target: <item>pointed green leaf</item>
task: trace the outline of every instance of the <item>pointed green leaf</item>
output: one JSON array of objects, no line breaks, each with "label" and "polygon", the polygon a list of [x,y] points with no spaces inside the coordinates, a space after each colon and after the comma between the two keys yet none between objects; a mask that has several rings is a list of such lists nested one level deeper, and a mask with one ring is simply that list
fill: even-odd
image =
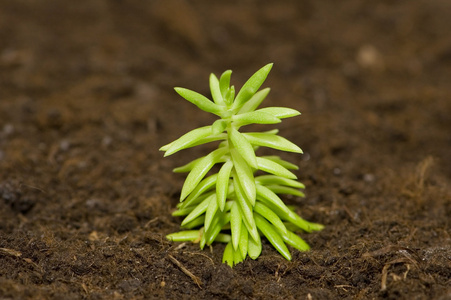
[{"label": "pointed green leaf", "polygon": [[228,152],[228,148],[220,148],[215,150],[206,156],[205,156],[195,164],[193,168],[188,175],[183,186],[181,194],[181,201],[187,197],[196,187],[206,174],[220,159],[224,155]]},{"label": "pointed green leaf", "polygon": [[270,88],[266,88],[260,91],[259,91],[252,96],[250,100],[245,103],[238,112],[238,114],[241,114],[253,111],[258,107],[267,96],[270,92]]},{"label": "pointed green leaf", "polygon": [[207,112],[209,112],[215,114],[219,116],[223,111],[224,113],[224,108],[214,103],[204,96],[198,93],[188,89],[184,88],[176,87],[175,90],[178,94],[201,109]]},{"label": "pointed green leaf", "polygon": [[250,77],[241,89],[236,98],[233,105],[233,109],[237,109],[242,107],[258,90],[265,80],[272,67],[273,63],[270,63],[260,69]]},{"label": "pointed green leaf", "polygon": [[289,162],[282,159],[278,156],[261,156],[264,158],[268,159],[281,165],[287,169],[292,170],[298,170],[299,168],[298,166],[294,164]]},{"label": "pointed green leaf", "polygon": [[194,241],[198,239],[199,239],[200,235],[199,230],[188,230],[186,231],[182,231],[170,234],[166,236],[167,239],[171,241],[177,242],[188,241]]},{"label": "pointed green leaf", "polygon": [[260,255],[262,251],[262,246],[260,236],[258,236],[258,238],[256,241],[252,238],[248,238],[248,254],[250,258],[254,260],[258,258]]},{"label": "pointed green leaf", "polygon": [[227,106],[229,106],[233,103],[235,95],[235,90],[234,86],[231,86],[227,92],[225,98],[225,99]]},{"label": "pointed green leaf", "polygon": [[216,195],[214,193],[214,197],[211,198],[210,202],[206,211],[205,218],[205,223],[204,227],[206,232],[207,232],[210,226],[213,219],[214,218],[216,217],[216,213],[218,209],[218,204],[216,199]]},{"label": "pointed green leaf", "polygon": [[234,128],[230,128],[229,132],[229,136],[232,143],[234,147],[245,161],[246,161],[247,164],[253,168],[257,168],[257,163],[255,153],[252,146],[244,136],[235,129]]},{"label": "pointed green leaf", "polygon": [[213,190],[208,192],[207,192],[197,196],[198,197],[189,198],[189,199],[179,203],[177,206],[180,209],[194,208],[196,206],[208,197],[216,193]]},{"label": "pointed green leaf", "polygon": [[231,154],[237,179],[243,189],[244,195],[252,205],[255,203],[255,181],[253,176],[253,172],[246,162],[237,151],[236,149],[231,149]]},{"label": "pointed green leaf", "polygon": [[241,215],[244,222],[247,228],[249,233],[254,240],[258,240],[258,233],[253,216],[252,209],[250,205],[246,200],[244,194],[240,185],[238,181],[234,179],[233,183],[234,181],[235,190],[237,201],[239,205]]},{"label": "pointed green leaf", "polygon": [[219,234],[224,225],[229,223],[230,221],[230,213],[223,213],[219,215],[221,216],[219,217],[214,219],[210,228],[206,233],[206,244],[210,246]]},{"label": "pointed green leaf", "polygon": [[230,84],[230,80],[232,72],[231,70],[226,70],[221,76],[219,82],[220,89],[223,99],[225,99],[229,90]]},{"label": "pointed green leaf", "polygon": [[241,230],[239,242],[239,249],[241,253],[241,255],[244,259],[246,257],[248,250],[248,240],[249,240],[248,236],[248,232],[245,225],[244,224],[241,226]]},{"label": "pointed green leaf", "polygon": [[265,218],[274,225],[274,227],[278,229],[281,233],[286,234],[287,230],[285,226],[276,213],[274,212],[262,203],[258,201],[257,201],[254,207],[254,212],[258,213]]},{"label": "pointed green leaf", "polygon": [[295,188],[305,188],[304,184],[298,181],[281,177],[274,175],[263,175],[255,177],[255,182],[265,186],[270,185],[283,185]]},{"label": "pointed green leaf", "polygon": [[242,262],[244,259],[241,255],[241,251],[240,253],[239,249],[235,249],[237,250],[234,250],[234,265],[235,265]]},{"label": "pointed green leaf", "polygon": [[287,118],[296,116],[301,114],[300,112],[294,109],[282,107],[266,107],[259,110],[265,112],[274,116],[281,119],[283,118]]},{"label": "pointed green leaf", "polygon": [[238,245],[240,240],[241,229],[242,219],[240,211],[238,207],[238,202],[234,201],[231,208],[231,217],[230,222],[231,230],[232,242],[234,250],[238,249]]},{"label": "pointed green leaf", "polygon": [[227,121],[225,120],[219,119],[214,122],[212,126],[212,134],[215,135],[222,133],[225,130],[227,126]]},{"label": "pointed green leaf", "polygon": [[209,190],[216,184],[218,176],[218,174],[214,174],[202,180],[191,193],[184,201],[186,201],[191,202],[193,198],[197,198],[198,197],[202,194]]},{"label": "pointed green leaf", "polygon": [[192,207],[182,208],[184,209],[179,209],[173,212],[172,215],[172,216],[176,217],[181,216],[185,216],[189,214],[194,208],[194,207],[190,206]]},{"label": "pointed green leaf", "polygon": [[224,208],[228,192],[229,192],[229,182],[231,171],[233,167],[233,163],[230,159],[222,166],[218,174],[216,185],[216,192],[219,209],[223,212]]},{"label": "pointed green leaf", "polygon": [[305,197],[305,194],[299,190],[284,186],[276,185],[266,185],[266,187],[273,191],[273,192],[277,194],[281,194],[292,195],[300,197]]},{"label": "pointed green leaf", "polygon": [[257,157],[257,159],[258,169],[275,175],[285,177],[291,179],[297,179],[296,175],[291,172],[284,167],[277,163],[265,158],[261,157]]},{"label": "pointed green leaf", "polygon": [[298,153],[304,153],[298,146],[286,139],[280,136],[271,134],[261,133],[243,133],[244,137],[253,145],[268,147],[279,150]]},{"label": "pointed green leaf", "polygon": [[204,224],[205,220],[205,215],[202,215],[181,227],[185,229],[190,229],[195,228]]},{"label": "pointed green leaf", "polygon": [[182,149],[189,148],[193,144],[198,141],[210,135],[211,135],[211,126],[205,126],[193,130],[185,134],[178,139],[167,145],[163,146],[160,150],[167,149],[164,155],[165,157],[170,155]]},{"label": "pointed green leaf", "polygon": [[225,243],[229,243],[231,240],[231,236],[229,234],[219,233],[216,237],[214,241],[216,242]]},{"label": "pointed green leaf", "polygon": [[214,194],[207,198],[203,201],[197,206],[193,210],[182,222],[181,225],[183,226],[188,223],[192,221],[198,217],[206,211],[211,200],[214,199],[215,195]]},{"label": "pointed green leaf", "polygon": [[257,200],[261,201],[278,215],[281,219],[289,222],[301,229],[307,232],[317,231],[321,230],[325,227],[321,224],[313,223],[309,222],[303,219],[298,215],[294,212],[290,210],[276,194],[266,187],[258,184],[256,186],[257,196]]},{"label": "pointed green leaf", "polygon": [[233,124],[236,126],[242,126],[250,124],[276,124],[281,122],[282,121],[278,118],[268,113],[259,110],[255,111],[247,112],[245,113],[232,116]]},{"label": "pointed green leaf", "polygon": [[212,73],[210,76],[209,81],[210,89],[212,96],[213,99],[216,104],[221,106],[226,104],[225,103],[222,94],[221,95],[220,84],[218,78]]},{"label": "pointed green leaf", "polygon": [[283,219],[291,213],[289,209],[279,197],[273,192],[269,189],[264,186],[258,184],[256,185],[257,199],[260,201],[262,201],[272,210],[280,217]]},{"label": "pointed green leaf", "polygon": [[224,251],[223,256],[222,262],[225,263],[231,267],[233,267],[234,261],[234,252],[233,247],[231,242],[229,242],[226,246]]},{"label": "pointed green leaf", "polygon": [[279,253],[288,260],[291,260],[291,255],[282,238],[278,232],[274,229],[272,225],[267,222],[264,218],[257,213],[254,214],[255,221],[257,226],[260,230]]},{"label": "pointed green leaf", "polygon": [[285,234],[281,234],[281,236],[285,243],[301,251],[306,251],[310,249],[310,247],[304,240],[294,233],[290,231],[289,231]]}]

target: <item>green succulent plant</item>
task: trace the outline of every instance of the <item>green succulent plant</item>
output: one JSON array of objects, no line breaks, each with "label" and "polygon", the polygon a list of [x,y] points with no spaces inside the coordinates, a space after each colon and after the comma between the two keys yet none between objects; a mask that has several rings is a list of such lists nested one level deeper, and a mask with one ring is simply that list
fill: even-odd
[{"label": "green succulent plant", "polygon": [[[174,141],[160,148],[165,157],[184,149],[211,142],[219,142],[218,148],[210,153],[174,170],[175,173],[188,172],[181,193],[180,202],[172,216],[186,216],[181,224],[183,231],[170,234],[166,237],[173,241],[186,241],[199,242],[202,249],[215,241],[227,243],[223,256],[223,261],[232,266],[244,260],[248,254],[253,259],[258,258],[262,250],[261,236],[265,236],[278,252],[288,260],[292,259],[286,244],[304,252],[309,249],[308,244],[293,232],[300,230],[307,232],[322,230],[322,225],[306,221],[284,204],[278,194],[288,194],[301,197],[305,195],[298,189],[303,189],[304,185],[298,181],[296,176],[291,170],[298,170],[297,166],[276,156],[256,156],[255,151],[260,147],[268,147],[288,152],[303,153],[297,145],[278,135],[278,130],[240,133],[239,128],[249,124],[273,124],[280,123],[282,119],[299,115],[295,109],[280,107],[269,107],[257,109],[269,92],[269,87],[258,91],[272,68],[272,64],[268,64],[259,70],[248,79],[236,96],[234,86],[230,86],[231,70],[226,71],[218,78],[211,73],[209,83],[213,101],[198,93],[184,88],[174,88],[178,94],[204,111],[215,114],[219,117],[213,124],[192,130]],[[207,176],[212,167],[220,163],[219,172]]]}]

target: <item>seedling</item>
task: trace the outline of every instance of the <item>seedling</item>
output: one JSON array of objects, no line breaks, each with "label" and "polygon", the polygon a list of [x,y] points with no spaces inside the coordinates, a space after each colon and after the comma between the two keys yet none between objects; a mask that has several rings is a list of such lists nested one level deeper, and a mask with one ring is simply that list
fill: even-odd
[{"label": "seedling", "polygon": [[[298,170],[297,166],[276,156],[256,156],[255,151],[260,147],[267,147],[289,152],[302,153],[301,149],[293,143],[278,135],[278,130],[240,133],[239,128],[249,124],[273,124],[280,123],[282,119],[299,115],[295,109],[280,107],[269,107],[257,109],[269,92],[269,87],[258,91],[272,68],[272,64],[268,64],[259,70],[245,83],[236,96],[234,86],[230,86],[231,70],[224,72],[219,79],[211,73],[209,82],[213,101],[198,93],[184,88],[174,88],[178,94],[202,110],[215,114],[220,118],[211,125],[192,130],[173,142],[163,146],[160,150],[165,152],[165,157],[184,149],[211,142],[219,142],[218,148],[210,153],[174,170],[175,173],[188,172],[181,193],[180,202],[172,216],[185,216],[181,226],[184,230],[167,236],[171,241],[186,241],[199,242],[201,249],[215,241],[227,243],[223,256],[223,261],[232,266],[244,260],[248,254],[253,259],[258,258],[262,250],[261,236],[265,236],[278,252],[289,261],[291,256],[286,244],[304,252],[309,249],[308,244],[293,232],[300,230],[310,232],[323,229],[322,225],[306,221],[285,205],[278,194],[288,194],[305,197],[301,190],[304,186],[290,170]],[[220,165],[216,174],[207,175],[216,164]]]}]

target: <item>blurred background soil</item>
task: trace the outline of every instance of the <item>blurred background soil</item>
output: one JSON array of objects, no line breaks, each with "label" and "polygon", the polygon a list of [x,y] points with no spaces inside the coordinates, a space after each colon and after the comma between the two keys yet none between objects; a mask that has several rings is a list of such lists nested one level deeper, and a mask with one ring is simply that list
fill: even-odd
[{"label": "blurred background soil", "polygon": [[[443,299],[451,299],[451,83],[451,2],[447,0],[391,1],[303,1],[101,0],[65,1],[0,0],[0,299]],[[170,216],[177,203],[184,176],[170,172],[175,167],[207,153],[214,145],[194,148],[164,159],[157,149],[193,128],[210,124],[215,119],[176,95],[172,87],[181,86],[208,94],[208,75],[233,69],[232,82],[238,89],[253,72],[270,61],[276,63],[265,85],[273,88],[264,106],[288,106],[302,111],[302,116],[286,120],[278,126],[280,134],[304,148],[305,155],[280,154],[301,167],[297,174],[306,187],[307,198],[284,197],[304,218],[327,225],[322,232],[301,235],[313,248],[305,254],[292,249],[293,261],[286,261],[265,241],[262,255],[255,261],[249,259],[232,269],[220,263],[224,246],[218,243],[201,252],[197,245],[166,242],[165,235],[178,230],[181,219]],[[197,277],[197,283],[183,272],[176,262]],[[260,154],[277,152],[262,149]]]}]

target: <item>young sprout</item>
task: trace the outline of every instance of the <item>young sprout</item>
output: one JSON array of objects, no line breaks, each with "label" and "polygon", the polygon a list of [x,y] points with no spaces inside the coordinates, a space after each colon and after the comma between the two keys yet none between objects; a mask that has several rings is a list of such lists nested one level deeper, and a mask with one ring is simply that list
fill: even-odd
[{"label": "young sprout", "polygon": [[[298,146],[278,135],[278,130],[242,133],[238,130],[243,126],[250,124],[273,124],[280,123],[282,119],[299,115],[297,110],[281,107],[269,107],[257,109],[269,92],[269,87],[258,91],[271,69],[273,64],[268,64],[251,76],[236,95],[234,85],[230,86],[231,70],[224,72],[219,79],[214,74],[210,74],[210,88],[213,101],[198,93],[184,88],[174,88],[178,94],[202,110],[215,114],[219,117],[213,124],[192,130],[171,143],[161,147],[160,151],[165,151],[165,157],[184,149],[211,142],[220,142],[217,149],[208,154],[174,170],[174,172],[188,172],[187,176],[181,192],[180,202],[173,216],[185,216],[180,226],[185,230],[166,236],[173,241],[190,241],[200,243],[201,249],[215,241],[227,243],[222,261],[232,266],[243,261],[247,255],[253,259],[259,258],[262,248],[261,236],[265,237],[283,257],[291,261],[291,255],[286,244],[301,251],[309,250],[309,246],[294,231],[302,230],[306,232],[321,230],[323,225],[307,222],[285,205],[278,194],[289,194],[303,197],[301,190],[304,186],[290,170],[298,170],[297,166],[276,156],[257,156],[255,152],[259,147],[268,147],[288,152],[303,153]],[[212,167],[220,164],[219,173],[207,175]]]}]

